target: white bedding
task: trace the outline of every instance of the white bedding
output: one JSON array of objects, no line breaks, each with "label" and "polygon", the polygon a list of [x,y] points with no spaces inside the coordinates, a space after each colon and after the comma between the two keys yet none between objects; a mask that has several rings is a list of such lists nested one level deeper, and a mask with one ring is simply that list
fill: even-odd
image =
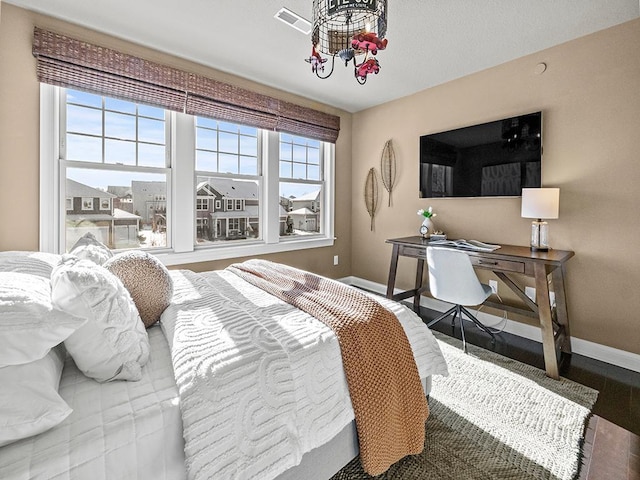
[{"label": "white bedding", "polygon": [[[354,419],[337,340],[330,329],[307,314],[247,283],[227,270],[203,273],[173,272],[174,296],[172,303],[162,317],[163,325],[172,353],[182,410],[188,478],[271,479],[300,462],[303,454],[329,441]],[[379,299],[397,315],[409,338],[421,378],[436,374],[446,374],[446,364],[435,339],[417,316],[399,304]]]},{"label": "white bedding", "polygon": [[150,360],[143,369],[142,379],[137,382],[119,381],[100,384],[81,373],[70,358],[66,360],[59,391],[64,400],[74,409],[71,415],[58,426],[42,434],[0,448],[0,480],[24,479],[123,480],[153,479],[180,480],[185,478],[182,428],[177,389],[172,374],[170,352],[160,326],[148,330],[151,349]]},{"label": "white bedding", "polygon": [[[175,299],[162,317],[163,328],[156,326],[148,330],[151,348],[150,361],[144,368],[140,382],[113,382],[100,384],[82,374],[68,357],[60,386],[60,394],[73,409],[73,413],[60,425],[47,432],[0,448],[0,479],[180,480],[186,477],[183,432],[187,439],[188,466],[194,478],[256,478],[263,480],[274,478],[299,462],[304,454],[329,441],[353,421],[353,417],[336,338],[328,328],[306,314],[248,284],[229,272],[221,271],[198,274],[186,271],[174,271]],[[397,303],[376,297],[397,315],[410,340],[421,378],[436,374],[447,374],[446,364],[434,337],[415,314]],[[206,360],[194,363],[177,346],[192,334],[197,334],[196,343],[209,352]],[[197,384],[212,384],[211,395],[192,394],[190,389]],[[173,349],[173,361],[182,394],[181,399],[173,375],[172,358],[163,329]],[[204,420],[190,416],[198,410],[207,412]],[[190,403],[196,403],[196,410],[189,408]]]}]

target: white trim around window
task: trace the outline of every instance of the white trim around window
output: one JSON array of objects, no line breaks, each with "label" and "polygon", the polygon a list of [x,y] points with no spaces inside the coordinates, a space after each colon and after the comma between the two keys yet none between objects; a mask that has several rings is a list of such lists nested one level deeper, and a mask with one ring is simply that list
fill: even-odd
[{"label": "white trim around window", "polygon": [[40,181],[39,220],[40,228],[39,251],[55,253],[59,251],[60,241],[60,223],[52,220],[64,214],[62,210],[64,204],[59,194],[59,169],[55,160],[59,158],[59,112],[58,89],[47,84],[40,84]]},{"label": "white trim around window", "polygon": [[81,202],[81,210],[84,211],[93,211],[94,209],[94,201],[93,197],[82,197]]},{"label": "white trim around window", "polygon": [[[279,136],[277,132],[262,131],[264,180],[261,204],[262,213],[261,238],[204,247],[195,245],[196,232],[195,151],[195,117],[186,114],[170,112],[170,146],[171,166],[167,187],[172,202],[167,202],[168,233],[171,237],[172,248],[151,251],[166,265],[176,265],[252,256],[330,246],[334,244],[335,179],[334,174],[335,144],[324,143],[324,187],[323,229],[322,234],[283,239],[279,238],[279,157]],[[62,224],[60,220],[65,218],[66,196],[60,187],[61,167],[59,146],[61,117],[59,99],[62,89],[41,83],[40,128],[40,251],[62,253],[64,246]]]}]

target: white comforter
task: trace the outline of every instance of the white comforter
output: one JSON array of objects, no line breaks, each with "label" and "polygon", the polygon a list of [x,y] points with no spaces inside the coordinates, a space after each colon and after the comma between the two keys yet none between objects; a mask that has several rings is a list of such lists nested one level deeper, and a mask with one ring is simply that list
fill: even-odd
[{"label": "white comforter", "polygon": [[[299,463],[303,454],[331,439],[354,418],[337,340],[330,329],[305,313],[248,284],[230,272],[220,271],[198,274],[188,271],[171,272],[174,280],[174,300],[161,319],[171,351],[182,412],[187,472],[190,479],[270,479]],[[421,378],[436,374],[447,374],[446,364],[434,337],[415,314],[399,304],[379,298],[399,319],[410,341]]]},{"label": "white comforter", "polygon": [[[188,470],[192,476],[220,480],[231,478],[254,478],[262,480],[276,475],[298,462],[302,454],[330,440],[353,419],[352,411],[335,336],[323,324],[224,271],[200,274],[172,272],[176,287],[175,303],[163,315],[163,326],[172,346],[180,388],[180,396],[173,375],[171,354],[164,334],[158,326],[148,330],[151,348],[150,359],[139,382],[111,382],[100,384],[82,374],[69,357],[66,361],[59,391],[74,412],[59,425],[44,433],[0,448],[0,480],[50,479],[63,480],[180,480],[186,477],[182,426],[184,418]],[[446,365],[434,338],[417,316],[398,304],[379,299],[399,317],[409,337],[422,378],[435,374],[446,374]],[[207,358],[189,358],[176,347],[183,343],[190,344],[189,350],[203,350]],[[212,386],[210,394],[197,393],[193,390],[197,385]]]},{"label": "white comforter", "polygon": [[74,411],[60,425],[42,434],[27,438],[0,448],[0,479],[5,480],[116,480],[180,480],[185,478],[181,416],[178,403],[178,395],[172,372],[169,348],[159,326],[148,330],[151,350],[150,359],[143,369],[141,380],[136,382],[122,381],[99,383],[83,374],[69,357],[65,363],[59,391],[64,399]]}]

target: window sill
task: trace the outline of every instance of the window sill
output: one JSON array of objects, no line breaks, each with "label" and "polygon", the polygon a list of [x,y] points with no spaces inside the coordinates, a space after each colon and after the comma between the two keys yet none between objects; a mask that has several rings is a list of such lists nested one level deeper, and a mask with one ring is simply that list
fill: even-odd
[{"label": "window sill", "polygon": [[280,243],[268,244],[261,242],[243,243],[242,245],[224,246],[216,246],[199,248],[189,252],[163,252],[153,253],[165,266],[172,266],[235,258],[246,257],[314,248],[329,247],[334,245],[334,238],[318,237],[307,239],[301,239],[281,241]]}]

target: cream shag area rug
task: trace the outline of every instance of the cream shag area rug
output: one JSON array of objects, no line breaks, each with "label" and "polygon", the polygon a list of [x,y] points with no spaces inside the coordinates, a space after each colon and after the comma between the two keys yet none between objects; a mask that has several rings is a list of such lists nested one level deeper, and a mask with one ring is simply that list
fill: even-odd
[{"label": "cream shag area rug", "polygon": [[[435,332],[449,367],[450,377],[434,376],[429,403],[431,414],[426,423],[425,450],[421,454],[404,458],[376,479],[465,480],[521,480],[538,479],[571,480],[578,476],[584,430],[591,409],[597,398],[597,391],[566,379],[554,380],[547,378],[544,371],[468,344],[469,354],[465,355],[460,349],[460,341]],[[362,470],[359,459],[355,459],[334,476],[332,480],[373,479]]]}]

